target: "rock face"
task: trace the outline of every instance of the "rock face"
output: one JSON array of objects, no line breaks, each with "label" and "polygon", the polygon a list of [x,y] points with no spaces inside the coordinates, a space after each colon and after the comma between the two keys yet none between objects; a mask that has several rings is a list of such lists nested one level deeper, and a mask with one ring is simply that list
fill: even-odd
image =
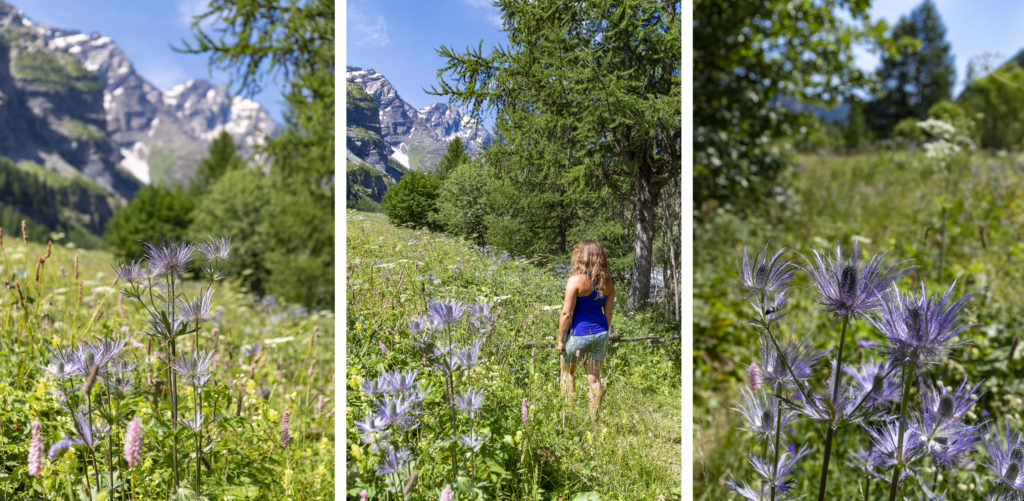
[{"label": "rock face", "polygon": [[[479,153],[490,144],[491,139],[487,130],[476,121],[462,115],[456,110],[442,103],[436,103],[418,110],[403,100],[396,89],[384,76],[372,69],[365,70],[350,65],[347,69],[347,81],[360,87],[362,92],[371,97],[377,106],[377,119],[381,138],[386,145],[388,156],[407,169],[431,171],[436,168],[450,141],[456,137],[460,137],[471,155]],[[372,113],[368,105],[359,105],[356,116],[363,120],[362,124],[368,124],[373,118],[366,116]],[[381,169],[375,158],[365,157],[352,150],[350,145],[349,151],[358,158]],[[349,111],[349,144],[352,144],[352,111]]]},{"label": "rock face", "polygon": [[129,198],[141,184],[187,183],[194,173],[199,160],[205,156],[209,142],[224,129],[230,133],[244,153],[278,131],[276,125],[262,106],[251,100],[229,96],[225,87],[194,79],[163,92],[138,74],[130,60],[110,38],[98,33],[87,34],[35,23],[10,5],[0,2],[0,121],[0,154],[17,161],[31,161],[66,177],[84,175],[122,198]]}]

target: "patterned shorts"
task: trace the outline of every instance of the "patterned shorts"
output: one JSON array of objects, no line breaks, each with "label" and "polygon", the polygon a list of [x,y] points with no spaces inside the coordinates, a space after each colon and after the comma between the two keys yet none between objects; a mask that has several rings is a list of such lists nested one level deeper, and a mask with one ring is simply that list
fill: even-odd
[{"label": "patterned shorts", "polygon": [[608,331],[582,336],[574,335],[570,332],[565,345],[565,352],[560,359],[569,365],[576,365],[578,362],[578,358],[588,359],[594,361],[605,361],[608,344]]}]

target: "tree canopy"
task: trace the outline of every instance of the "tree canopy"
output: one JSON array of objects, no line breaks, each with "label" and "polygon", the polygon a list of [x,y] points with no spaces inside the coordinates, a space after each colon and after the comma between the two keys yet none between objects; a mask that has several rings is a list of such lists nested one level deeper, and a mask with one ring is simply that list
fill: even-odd
[{"label": "tree canopy", "polygon": [[[517,0],[499,0],[496,4],[501,11],[508,43],[485,54],[481,44],[462,53],[444,45],[437,50],[447,63],[438,71],[439,83],[431,92],[449,97],[451,103],[477,117],[490,112],[497,116],[493,142],[484,159],[504,185],[494,192],[509,194],[508,205],[544,206],[544,210],[507,211],[492,226],[519,227],[522,236],[548,233],[566,254],[571,247],[570,236],[601,231],[599,225],[587,228],[585,222],[603,219],[601,215],[617,214],[620,229],[631,223],[633,261],[627,306],[641,307],[649,297],[656,210],[661,189],[679,176],[681,169],[680,5],[674,1],[636,0],[554,4]],[[619,213],[620,203],[628,206],[625,214]]]}]

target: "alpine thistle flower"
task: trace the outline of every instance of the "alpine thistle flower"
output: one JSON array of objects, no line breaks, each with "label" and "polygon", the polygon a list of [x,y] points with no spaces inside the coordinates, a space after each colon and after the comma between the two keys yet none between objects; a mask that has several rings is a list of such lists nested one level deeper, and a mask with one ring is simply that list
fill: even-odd
[{"label": "alpine thistle flower", "polygon": [[794,329],[786,339],[776,339],[779,350],[767,335],[762,335],[759,340],[761,366],[759,368],[762,381],[770,386],[781,385],[796,389],[800,387],[799,382],[810,379],[813,375],[813,371],[819,359],[824,356],[824,352],[813,349],[815,340],[809,334],[801,338],[797,337]]},{"label": "alpine thistle flower", "polygon": [[281,430],[282,434],[282,442],[285,447],[289,446],[290,440],[290,428],[289,424],[290,416],[290,411],[287,410],[283,413],[282,418]]},{"label": "alpine thistle flower", "polygon": [[42,460],[43,456],[43,445],[40,430],[40,423],[36,421],[31,422],[32,432],[32,436],[28,456],[28,474],[34,476],[41,477],[43,468]]},{"label": "alpine thistle flower", "polygon": [[879,362],[875,360],[868,360],[857,366],[843,366],[843,372],[852,377],[854,391],[860,399],[864,399],[864,403],[870,407],[879,408],[899,401],[901,388],[899,379],[892,376],[895,372],[889,362]]},{"label": "alpine thistle flower", "polygon": [[180,275],[186,270],[196,248],[193,243],[183,242],[169,242],[158,246],[147,242],[143,244],[146,247],[145,256],[151,267],[154,276],[175,275]]},{"label": "alpine thistle flower", "polygon": [[942,296],[927,296],[922,282],[920,295],[904,293],[894,288],[887,294],[879,312],[870,318],[871,322],[887,337],[880,351],[895,363],[906,364],[913,367],[920,363],[929,363],[938,361],[952,347],[963,343],[951,343],[953,338],[972,325],[960,322],[960,315],[964,307],[976,292],[968,294],[954,302],[950,302],[950,296],[956,285],[955,281]]},{"label": "alpine thistle flower", "polygon": [[208,382],[211,377],[211,366],[214,352],[209,350],[195,351],[189,355],[183,355],[179,357],[171,362],[172,369],[192,384],[202,388]]},{"label": "alpine thistle flower", "polygon": [[812,277],[818,296],[818,302],[824,311],[831,312],[841,316],[861,316],[881,306],[883,293],[895,280],[913,269],[915,267],[897,268],[907,261],[903,261],[883,270],[882,263],[886,252],[873,256],[866,265],[858,263],[859,247],[855,242],[852,257],[843,260],[840,246],[837,246],[834,258],[828,256],[824,257],[814,250],[814,262],[807,260],[806,272]]},{"label": "alpine thistle flower", "polygon": [[768,259],[768,243],[759,254],[752,262],[748,257],[746,248],[744,245],[740,266],[739,278],[741,287],[747,291],[745,297],[749,298],[756,295],[776,295],[783,294],[791,287],[790,283],[798,268],[789,261],[781,260],[781,256],[785,253],[786,249],[781,249]]},{"label": "alpine thistle flower", "polygon": [[471,415],[476,413],[483,405],[483,391],[476,389],[471,389],[466,391],[461,395],[456,396],[456,405],[464,412]]},{"label": "alpine thistle flower", "polygon": [[1008,418],[1005,424],[1005,435],[1000,437],[997,431],[991,431],[991,439],[985,439],[984,444],[990,458],[989,462],[982,465],[997,475],[997,489],[1000,494],[1008,494],[1010,499],[1020,499],[1024,494],[1024,469],[1022,465],[1024,461],[1024,443],[1019,435],[1011,431]]},{"label": "alpine thistle flower", "polygon": [[763,391],[753,392],[741,387],[744,400],[736,410],[742,414],[746,425],[745,429],[749,431],[767,438],[771,437],[776,432],[776,425],[779,418],[778,413],[782,413],[780,426],[785,427],[794,419],[793,412],[780,408],[777,400],[768,397]]},{"label": "alpine thistle flower", "polygon": [[125,432],[124,445],[124,457],[129,467],[133,467],[140,461],[143,442],[143,436],[141,428],[141,422],[139,417],[135,417],[129,424]]},{"label": "alpine thistle flower", "polygon": [[430,301],[428,304],[437,327],[442,328],[446,327],[456,322],[465,312],[466,306],[463,304],[453,300],[445,301]]}]

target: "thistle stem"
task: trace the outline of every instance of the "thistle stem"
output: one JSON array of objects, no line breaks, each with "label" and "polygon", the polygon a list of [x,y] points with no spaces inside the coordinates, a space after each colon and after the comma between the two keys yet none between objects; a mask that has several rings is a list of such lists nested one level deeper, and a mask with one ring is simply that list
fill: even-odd
[{"label": "thistle stem", "polygon": [[[819,484],[818,501],[823,501],[825,497],[829,464],[832,447],[832,438],[837,435],[837,429],[838,423],[834,421],[829,423],[826,438],[823,465]],[[833,388],[832,403],[838,402],[840,376],[842,367],[842,356],[845,343],[845,339],[850,317],[844,314],[839,347],[833,379]],[[838,412],[837,408],[834,412]]]},{"label": "thistle stem", "polygon": [[910,375],[911,371],[909,365],[903,367],[903,386],[900,405],[900,425],[899,429],[896,453],[898,457],[897,463],[894,467],[890,492],[889,501],[894,501],[896,498],[896,494],[901,473],[904,466],[903,462],[904,460],[903,453],[904,437],[906,429],[907,399],[911,380]]},{"label": "thistle stem", "polygon": [[779,445],[781,430],[781,413],[782,415],[781,402],[779,399],[780,384],[776,383],[774,390],[775,390],[776,400],[776,421],[774,443],[774,453],[773,468],[772,472],[773,480],[771,487],[771,501],[775,501],[776,487],[777,471],[780,452],[780,445]]}]

